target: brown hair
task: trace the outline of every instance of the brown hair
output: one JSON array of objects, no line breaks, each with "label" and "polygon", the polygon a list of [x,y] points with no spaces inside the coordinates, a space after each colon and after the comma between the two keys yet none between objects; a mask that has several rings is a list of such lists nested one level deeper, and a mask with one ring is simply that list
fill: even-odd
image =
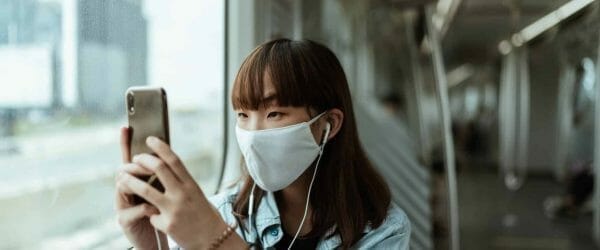
[{"label": "brown hair", "polygon": [[[275,99],[280,106],[290,106],[311,108],[319,113],[334,108],[340,109],[344,114],[344,119],[338,134],[328,142],[321,160],[321,165],[316,176],[310,200],[313,211],[311,219],[313,227],[308,237],[323,236],[335,225],[342,241],[341,248],[348,248],[360,239],[366,226],[378,227],[386,217],[390,201],[390,192],[383,178],[378,174],[369,161],[359,142],[355,119],[348,85],[344,71],[334,53],[324,46],[310,40],[294,41],[287,39],[277,39],[258,46],[244,61],[236,77],[232,91],[232,102],[234,109],[243,109],[256,110],[261,105],[266,105],[263,101],[263,76],[268,73],[276,91]],[[248,174],[244,174],[244,183],[234,203],[234,212],[239,219],[247,217],[249,194],[254,183]],[[257,187],[255,192],[256,207],[264,192]]]}]

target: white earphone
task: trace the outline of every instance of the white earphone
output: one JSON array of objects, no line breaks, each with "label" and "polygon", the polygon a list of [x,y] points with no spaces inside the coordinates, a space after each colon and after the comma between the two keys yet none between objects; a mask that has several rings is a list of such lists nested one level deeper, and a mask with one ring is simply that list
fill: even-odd
[{"label": "white earphone", "polygon": [[[292,247],[303,225],[307,215],[308,204],[313,183],[317,172],[317,168],[319,164],[326,142],[327,143],[331,130],[331,123],[327,121],[326,125],[324,137],[322,140],[322,143],[317,161],[310,184],[303,217],[297,231],[288,248],[288,250]],[[248,212],[249,226],[249,233],[251,229],[255,233],[257,233],[254,227],[253,219],[254,209],[254,193],[256,186],[256,182],[252,187],[250,192]],[[252,235],[252,233],[249,234]]]},{"label": "white earphone", "polygon": [[326,124],[325,137],[323,139],[323,143],[326,143],[328,140],[330,134],[331,126],[331,125],[328,121]]}]

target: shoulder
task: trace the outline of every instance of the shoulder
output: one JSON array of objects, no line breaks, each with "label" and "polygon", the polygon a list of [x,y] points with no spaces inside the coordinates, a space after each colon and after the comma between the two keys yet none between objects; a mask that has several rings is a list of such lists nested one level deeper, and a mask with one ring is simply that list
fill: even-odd
[{"label": "shoulder", "polygon": [[392,203],[388,210],[387,218],[382,223],[382,224],[375,228],[367,228],[365,231],[365,235],[357,244],[357,248],[379,248],[408,249],[408,245],[411,231],[411,225],[409,220],[404,211]]},{"label": "shoulder", "polygon": [[228,204],[232,204],[235,200],[238,194],[240,188],[238,184],[236,186],[228,188],[212,196],[208,197],[208,201],[216,208],[219,209]]},{"label": "shoulder", "polygon": [[391,204],[388,210],[388,214],[382,225],[383,226],[391,229],[392,231],[401,233],[406,232],[410,232],[411,228],[410,220],[403,210],[395,205]]},{"label": "shoulder", "polygon": [[239,185],[223,190],[215,195],[208,197],[208,201],[212,204],[222,217],[228,224],[232,224],[236,219],[233,213],[233,206],[234,204],[240,189]]}]

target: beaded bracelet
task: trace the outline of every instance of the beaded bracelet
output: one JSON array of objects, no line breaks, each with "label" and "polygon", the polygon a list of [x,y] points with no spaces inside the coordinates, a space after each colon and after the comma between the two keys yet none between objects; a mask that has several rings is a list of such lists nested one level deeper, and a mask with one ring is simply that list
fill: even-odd
[{"label": "beaded bracelet", "polygon": [[208,249],[210,250],[214,250],[219,248],[224,241],[228,238],[237,227],[237,223],[235,221],[234,224],[232,226],[228,225],[227,227],[219,237],[212,243]]}]

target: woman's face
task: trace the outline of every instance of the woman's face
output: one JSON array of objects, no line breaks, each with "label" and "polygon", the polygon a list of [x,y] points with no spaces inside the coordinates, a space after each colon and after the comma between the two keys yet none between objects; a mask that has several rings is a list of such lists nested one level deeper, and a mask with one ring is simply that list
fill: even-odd
[{"label": "woman's face", "polygon": [[[237,123],[240,128],[250,131],[284,127],[308,121],[312,118],[305,107],[280,106],[275,99],[275,90],[267,73],[264,78],[265,82],[263,97],[265,101],[265,105],[260,105],[258,110],[250,110],[238,109],[234,110],[237,115]],[[320,127],[320,122],[316,122],[311,128],[316,141],[321,136],[317,128]]]}]

